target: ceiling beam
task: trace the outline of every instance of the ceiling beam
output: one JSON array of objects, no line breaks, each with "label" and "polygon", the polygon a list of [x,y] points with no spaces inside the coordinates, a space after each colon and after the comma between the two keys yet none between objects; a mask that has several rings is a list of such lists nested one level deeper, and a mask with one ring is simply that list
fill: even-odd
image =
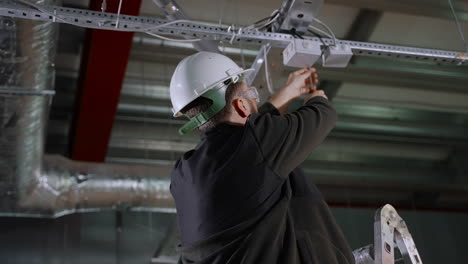
[{"label": "ceiling beam", "polygon": [[[370,36],[374,31],[382,15],[382,12],[373,10],[365,9],[360,9],[359,13],[353,22],[351,27],[345,38],[350,40],[357,41],[365,41],[369,40]],[[342,81],[325,81],[320,84],[318,88],[324,91],[328,96],[329,100],[333,100],[342,84]],[[356,61],[356,57],[352,57],[350,64],[354,65]]]},{"label": "ceiling beam", "polygon": [[345,37],[345,39],[348,39],[356,41],[367,41],[369,40],[377,25],[382,16],[383,12],[365,8],[360,10],[357,16],[353,22],[351,27],[349,31]]},{"label": "ceiling beam", "polygon": [[[355,0],[351,1],[347,0],[327,0],[327,4],[333,4],[357,8],[366,8],[383,12],[390,12],[406,14],[419,16],[432,17],[452,20],[454,19],[447,1],[410,0]],[[468,21],[468,6],[461,1],[453,1],[458,17],[462,21]]]},{"label": "ceiling beam", "polygon": [[[105,160],[109,140],[124,78],[128,60],[133,41],[133,33],[92,29],[88,31],[83,54],[80,78],[80,86],[78,91],[74,121],[71,130],[71,158],[77,160],[100,162]],[[138,15],[142,0],[124,1],[120,13],[130,15]],[[107,0],[107,12],[117,13],[119,0]],[[90,2],[90,10],[100,10],[102,1],[94,0]]]}]

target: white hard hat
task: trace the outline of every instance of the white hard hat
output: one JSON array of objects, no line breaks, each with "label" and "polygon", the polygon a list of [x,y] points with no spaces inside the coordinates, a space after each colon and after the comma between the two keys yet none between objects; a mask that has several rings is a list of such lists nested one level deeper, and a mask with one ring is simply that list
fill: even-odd
[{"label": "white hard hat", "polygon": [[195,54],[183,59],[178,65],[171,79],[170,86],[170,96],[172,104],[174,116],[176,117],[181,115],[180,111],[195,99],[214,88],[221,88],[226,81],[230,79],[235,83],[241,74],[254,69],[249,69],[245,70],[237,65],[233,60],[221,54],[209,52],[199,52]]}]

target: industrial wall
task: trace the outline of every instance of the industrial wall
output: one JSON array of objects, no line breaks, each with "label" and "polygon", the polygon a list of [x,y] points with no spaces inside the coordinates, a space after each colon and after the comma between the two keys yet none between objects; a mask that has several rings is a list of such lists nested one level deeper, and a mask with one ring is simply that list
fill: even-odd
[{"label": "industrial wall", "polygon": [[[0,218],[0,264],[86,264],[90,263],[113,264],[175,263],[173,258],[164,258],[160,255],[176,255],[177,238],[170,234],[177,234],[175,214],[155,213],[130,213],[100,212],[69,215],[56,219],[4,218]],[[407,211],[398,211],[408,225],[415,241],[424,264],[457,263],[468,263],[468,252],[465,248],[468,231],[468,214],[447,212]],[[331,208],[353,249],[372,243],[374,210],[370,209],[350,208]],[[153,258],[156,254],[160,258]]]}]

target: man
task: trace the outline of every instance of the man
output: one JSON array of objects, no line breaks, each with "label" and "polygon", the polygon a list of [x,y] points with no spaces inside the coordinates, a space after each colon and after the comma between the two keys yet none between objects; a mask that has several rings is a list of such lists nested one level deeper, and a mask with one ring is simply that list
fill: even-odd
[{"label": "man", "polygon": [[[258,95],[254,87],[248,87],[243,80],[243,74],[247,72],[223,55],[206,52],[201,52],[181,60],[172,77],[170,91],[175,116],[184,114],[191,119],[179,132],[186,133],[198,127],[201,132],[201,140],[194,150],[188,151],[177,162],[171,177],[171,192],[175,200],[182,242],[179,248],[182,263],[354,263],[353,255],[333,217],[318,191],[308,178],[297,168],[324,139],[335,125],[336,113],[323,91],[314,90],[319,78],[313,68],[302,69],[291,73],[285,86],[276,93],[262,107],[257,107]],[[285,114],[287,104],[305,94],[304,105],[292,113]]]}]

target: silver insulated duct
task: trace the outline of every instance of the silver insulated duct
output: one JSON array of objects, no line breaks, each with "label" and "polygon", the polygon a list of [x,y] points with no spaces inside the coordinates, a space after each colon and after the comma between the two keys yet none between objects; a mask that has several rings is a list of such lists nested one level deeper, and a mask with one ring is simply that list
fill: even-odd
[{"label": "silver insulated duct", "polygon": [[[139,166],[125,166],[76,162],[55,156],[43,157],[45,132],[48,110],[53,92],[54,71],[53,65],[57,39],[57,25],[52,23],[0,17],[0,216],[57,217],[68,213],[120,208],[153,211],[174,211],[173,201],[169,192],[169,167]],[[54,1],[44,0],[35,3],[54,4]]]}]

